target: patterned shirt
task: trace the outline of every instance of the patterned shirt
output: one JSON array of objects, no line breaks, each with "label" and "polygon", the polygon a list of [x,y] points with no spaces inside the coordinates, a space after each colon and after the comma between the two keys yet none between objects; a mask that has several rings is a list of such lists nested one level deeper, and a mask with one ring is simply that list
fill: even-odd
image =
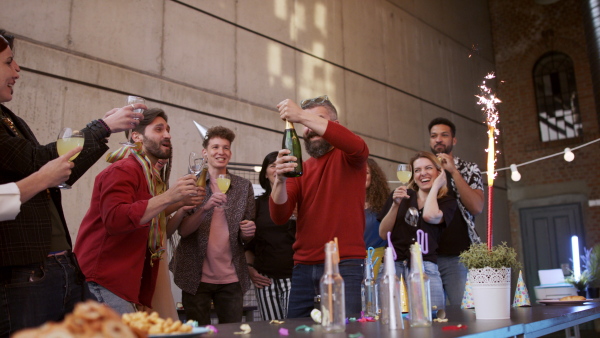
[{"label": "patterned shirt", "polygon": [[[449,192],[449,195],[456,197],[458,203],[457,214],[459,211],[462,217],[454,217],[453,221],[444,231],[441,237],[438,252],[439,255],[458,255],[463,251],[468,249],[471,243],[480,243],[481,239],[477,233],[475,227],[474,216],[469,212],[460,199],[460,194],[454,180],[448,172],[446,172]],[[477,164],[463,160],[455,156],[454,158],[455,166],[471,189],[478,189],[483,191],[483,183],[480,171]]]}]

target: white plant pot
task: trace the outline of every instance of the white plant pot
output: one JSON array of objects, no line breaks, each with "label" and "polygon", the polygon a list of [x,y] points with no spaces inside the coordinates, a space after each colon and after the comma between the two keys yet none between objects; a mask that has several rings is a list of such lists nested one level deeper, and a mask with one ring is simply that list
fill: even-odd
[{"label": "white plant pot", "polygon": [[510,319],[510,306],[511,268],[505,268],[496,269],[488,267],[481,269],[469,269],[469,282],[472,289],[473,297],[475,308],[476,319]]}]

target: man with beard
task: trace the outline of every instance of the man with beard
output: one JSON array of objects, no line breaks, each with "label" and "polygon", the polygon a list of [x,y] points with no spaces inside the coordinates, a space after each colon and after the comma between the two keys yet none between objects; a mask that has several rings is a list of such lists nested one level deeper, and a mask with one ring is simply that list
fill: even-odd
[{"label": "man with beard", "polygon": [[468,249],[471,243],[481,243],[480,239],[475,229],[474,216],[481,213],[484,205],[483,184],[479,167],[474,163],[465,161],[453,155],[452,151],[456,141],[456,127],[450,120],[443,118],[435,118],[429,124],[428,129],[430,133],[430,145],[432,153],[436,154],[446,172],[449,195],[456,198],[458,203],[457,214],[443,232],[440,241],[438,249],[438,267],[442,280],[445,292],[451,305],[457,305],[461,303],[466,281],[467,269],[459,261],[458,255],[463,251]]},{"label": "man with beard", "polygon": [[324,269],[324,245],[337,237],[340,257],[339,269],[345,283],[345,296],[346,316],[353,317],[361,314],[360,287],[363,274],[362,267],[365,251],[364,237],[365,221],[364,215],[366,164],[369,152],[366,142],[339,123],[336,110],[326,95],[316,98],[302,101],[301,108],[288,98],[277,105],[281,119],[305,125],[304,139],[307,152],[312,157],[303,164],[304,174],[300,177],[287,179],[283,174],[292,170],[297,164],[289,162],[297,159],[293,156],[288,156],[289,150],[280,150],[276,162],[277,176],[273,186],[270,202],[270,216],[276,224],[285,224],[297,205],[298,213],[296,239],[294,246],[294,266],[288,310],[288,318],[308,317],[314,306],[314,298],[318,292],[319,281]]},{"label": "man with beard", "polygon": [[[96,178],[90,207],[81,224],[76,242],[75,251],[92,293],[101,302],[105,303],[121,314],[136,311],[135,304],[140,304],[150,308],[158,272],[159,264],[167,264],[160,258],[164,251],[166,222],[160,213],[168,207],[182,204],[183,199],[193,194],[202,196],[203,191],[196,187],[194,175],[187,175],[179,179],[175,186],[161,193],[158,187],[162,184],[161,176],[155,166],[158,160],[170,159],[171,153],[171,136],[166,114],[160,109],[151,109],[144,112],[144,118],[131,134],[137,147],[125,147],[108,157],[114,159],[114,154],[128,154],[127,158],[120,159],[101,172]],[[201,199],[191,201],[198,205]]]}]

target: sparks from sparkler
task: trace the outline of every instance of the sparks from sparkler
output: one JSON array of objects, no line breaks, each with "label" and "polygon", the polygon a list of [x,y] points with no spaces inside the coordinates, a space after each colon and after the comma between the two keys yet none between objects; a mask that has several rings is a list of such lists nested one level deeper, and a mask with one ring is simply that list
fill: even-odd
[{"label": "sparks from sparkler", "polygon": [[486,81],[496,78],[493,72],[486,75],[482,83],[479,87],[480,91],[480,95],[475,95],[479,100],[477,104],[482,106],[481,110],[485,113],[486,119],[486,123],[488,126],[488,147],[486,151],[488,154],[488,186],[492,186],[496,173],[494,170],[494,166],[496,162],[496,151],[493,149],[496,142],[496,138],[499,134],[499,131],[496,127],[499,121],[499,114],[495,105],[502,102],[496,97],[491,88],[487,87]]},{"label": "sparks from sparkler", "polygon": [[499,115],[495,105],[502,102],[496,97],[491,88],[486,86],[486,80],[490,80],[496,78],[493,72],[486,75],[482,83],[479,87],[481,95],[476,95],[479,99],[478,104],[482,106],[482,110],[486,116],[486,121],[488,128],[488,147],[486,150],[488,154],[487,168],[488,182],[488,228],[487,239],[488,249],[492,249],[493,229],[493,225],[492,221],[493,213],[493,183],[496,173],[494,169],[496,158],[496,152],[494,149],[496,138],[499,134],[499,130],[495,127],[499,121]]}]

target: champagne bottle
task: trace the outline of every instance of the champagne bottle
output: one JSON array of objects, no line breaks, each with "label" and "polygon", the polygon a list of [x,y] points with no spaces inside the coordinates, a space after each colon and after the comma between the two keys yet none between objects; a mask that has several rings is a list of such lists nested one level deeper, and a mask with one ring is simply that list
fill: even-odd
[{"label": "champagne bottle", "polygon": [[283,139],[282,144],[282,148],[290,150],[289,156],[294,156],[298,159],[295,161],[291,161],[288,163],[296,163],[297,165],[293,171],[285,173],[284,176],[289,177],[297,177],[302,176],[303,172],[302,163],[302,152],[300,142],[294,127],[293,123],[286,120],[286,125]]},{"label": "champagne bottle", "polygon": [[205,164],[197,178],[196,185],[199,187],[206,187],[206,180],[208,168]]},{"label": "champagne bottle", "polygon": [[325,246],[325,270],[320,282],[321,304],[322,320],[321,324],[326,332],[341,332],[345,331],[346,318],[345,309],[345,300],[344,281],[339,272],[338,263],[339,259],[336,252],[337,248],[334,242],[328,242]]}]

